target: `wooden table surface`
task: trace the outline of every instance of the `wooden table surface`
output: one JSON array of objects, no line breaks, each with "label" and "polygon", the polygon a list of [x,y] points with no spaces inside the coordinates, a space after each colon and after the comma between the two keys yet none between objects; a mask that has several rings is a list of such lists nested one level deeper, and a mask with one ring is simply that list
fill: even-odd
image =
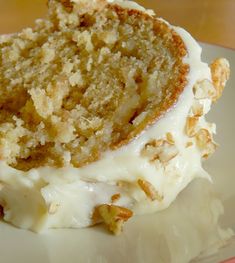
[{"label": "wooden table surface", "polygon": [[[235,49],[235,0],[136,0],[141,4],[156,11],[157,15],[162,17],[169,21],[170,23],[181,26],[188,30],[196,39],[205,42],[216,44]],[[46,11],[46,4],[47,0],[0,0],[0,33],[6,33],[15,32],[27,26],[31,26],[35,18],[45,17]]]}]

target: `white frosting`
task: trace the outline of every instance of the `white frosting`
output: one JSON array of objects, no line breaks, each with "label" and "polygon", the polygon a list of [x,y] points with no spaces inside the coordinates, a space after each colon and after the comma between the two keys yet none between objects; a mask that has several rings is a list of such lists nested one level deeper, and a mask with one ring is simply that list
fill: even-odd
[{"label": "white frosting", "polygon": [[112,4],[116,4],[124,8],[133,9],[139,10],[145,12],[146,12],[146,9],[137,3],[133,1],[119,0],[107,0],[107,2]]},{"label": "white frosting", "polygon": [[155,15],[154,11],[152,10],[146,9],[137,3],[133,1],[121,0],[107,0],[107,2],[112,4],[116,4],[122,7],[122,8],[133,9],[137,10],[142,11],[150,15]]},{"label": "white frosting", "polygon": [[[44,167],[25,172],[14,169],[8,166],[1,160],[0,165],[0,180],[2,187],[0,194],[0,202],[4,207],[4,219],[19,227],[39,231],[44,228],[67,227],[85,227],[91,224],[91,215],[95,206],[104,203],[110,203],[112,194],[121,193],[121,199],[115,204],[127,207],[133,210],[135,214],[148,213],[164,209],[169,206],[183,188],[196,177],[202,177],[209,178],[208,174],[201,168],[201,155],[196,146],[186,148],[185,146],[189,139],[184,132],[185,123],[194,99],[192,88],[197,81],[205,78],[210,79],[210,71],[207,64],[201,62],[201,49],[194,39],[187,32],[180,28],[174,27],[175,31],[181,36],[186,45],[188,53],[184,59],[190,66],[190,71],[188,75],[188,83],[176,106],[168,112],[155,124],[150,127],[135,140],[115,151],[106,152],[100,160],[81,168],[66,167],[60,169]],[[175,140],[179,154],[167,164],[165,168],[149,162],[147,158],[141,156],[140,151],[149,140],[165,137],[167,132],[171,132]],[[150,201],[136,183],[139,178],[149,181],[160,193],[164,197],[162,201]],[[140,8],[134,3],[128,2],[130,8]],[[123,186],[117,186],[119,180],[128,183]],[[209,110],[210,104],[207,100],[205,104]],[[200,123],[205,124],[203,117]],[[120,4],[120,0],[114,2]]]}]

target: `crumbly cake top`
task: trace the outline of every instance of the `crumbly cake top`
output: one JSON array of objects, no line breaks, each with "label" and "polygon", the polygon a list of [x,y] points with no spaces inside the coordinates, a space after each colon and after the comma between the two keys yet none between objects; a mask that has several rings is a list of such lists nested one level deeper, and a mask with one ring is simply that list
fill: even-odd
[{"label": "crumbly cake top", "polygon": [[186,78],[188,71],[188,65],[183,64],[183,58],[187,53],[184,43],[177,33],[162,21],[138,10],[125,9],[117,5],[101,0],[91,1],[77,0],[76,3],[68,0],[51,0],[48,2],[49,12],[48,19],[38,20],[34,28],[28,28],[17,34],[0,37],[0,157],[13,167],[23,170],[44,166],[62,167],[68,165],[80,167],[100,158],[105,151],[117,148],[129,142],[149,125],[153,123],[177,102],[179,97],[187,83]]}]

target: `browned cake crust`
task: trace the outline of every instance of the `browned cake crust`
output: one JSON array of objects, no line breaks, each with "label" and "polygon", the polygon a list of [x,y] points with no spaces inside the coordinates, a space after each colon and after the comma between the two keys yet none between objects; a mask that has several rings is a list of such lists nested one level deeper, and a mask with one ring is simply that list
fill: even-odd
[{"label": "browned cake crust", "polygon": [[[168,49],[174,59],[175,59],[174,70],[175,71],[171,73],[176,73],[173,80],[169,75],[169,82],[165,86],[161,87],[162,91],[162,98],[161,102],[157,104],[155,108],[153,108],[151,114],[148,114],[139,125],[132,130],[127,136],[127,137],[114,144],[114,148],[116,148],[126,144],[132,139],[142,132],[148,126],[154,123],[162,116],[177,102],[180,95],[183,91],[187,84],[187,75],[189,71],[189,65],[183,63],[183,59],[187,53],[186,47],[181,37],[171,28],[167,24],[160,20],[152,17],[138,10],[134,10],[124,9],[116,5],[114,6],[110,6],[118,15],[120,20],[126,21],[127,16],[133,16],[137,19],[142,19],[153,23],[153,30],[156,35],[163,39],[164,47]],[[145,107],[148,105],[140,105],[134,114],[134,116],[138,116],[141,112],[145,111]],[[157,83],[156,86],[157,89]]]},{"label": "browned cake crust", "polygon": [[182,61],[187,52],[185,45],[180,36],[163,21],[138,10],[127,9],[98,0],[92,7],[87,1],[74,4],[69,1],[60,1],[50,0],[49,5],[49,18],[38,22],[34,29],[27,29],[20,33],[4,39],[0,43],[0,157],[10,165],[18,169],[25,170],[41,166],[50,166],[61,167],[70,164],[77,168],[99,159],[104,151],[116,149],[127,144],[166,113],[176,103],[187,84],[187,75],[190,67]]}]

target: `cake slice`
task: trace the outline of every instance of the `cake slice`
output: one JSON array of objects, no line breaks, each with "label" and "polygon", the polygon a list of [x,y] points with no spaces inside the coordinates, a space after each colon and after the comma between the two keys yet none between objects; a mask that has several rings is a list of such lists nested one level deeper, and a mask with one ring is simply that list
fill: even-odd
[{"label": "cake slice", "polygon": [[123,223],[135,214],[151,213],[168,207],[182,189],[196,177],[210,178],[201,165],[201,160],[210,156],[217,149],[213,137],[215,125],[207,122],[204,117],[210,109],[211,104],[219,98],[229,76],[229,65],[226,59],[217,59],[209,66],[201,61],[201,49],[189,33],[180,28],[172,26],[149,11],[130,1],[82,0],[48,0],[48,18],[44,20],[37,20],[34,28],[28,28],[17,34],[1,36],[0,41],[0,203],[3,208],[4,220],[22,228],[38,231],[47,228],[71,227],[76,228],[89,226],[103,221],[113,233],[121,232]]}]

